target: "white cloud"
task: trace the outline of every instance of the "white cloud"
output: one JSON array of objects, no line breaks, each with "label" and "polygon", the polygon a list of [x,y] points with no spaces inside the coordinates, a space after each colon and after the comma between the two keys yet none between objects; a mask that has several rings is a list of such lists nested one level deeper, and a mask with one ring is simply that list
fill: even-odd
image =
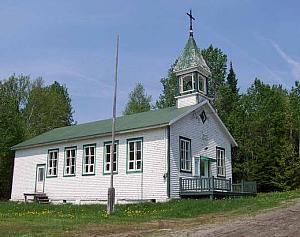
[{"label": "white cloud", "polygon": [[292,58],[286,53],[282,50],[278,44],[271,40],[270,41],[273,47],[276,51],[281,57],[291,68],[291,73],[293,76],[295,80],[300,80],[300,62],[297,61]]},{"label": "white cloud", "polygon": [[[267,77],[273,82],[275,82],[285,86],[285,87],[289,87],[288,86],[282,78],[276,71],[271,68],[264,62],[253,56],[250,52],[245,49],[241,47],[236,43],[235,44],[233,39],[229,39],[218,33],[211,28],[205,26],[206,29],[210,31],[225,43],[234,49],[241,55],[245,57],[248,61],[255,64],[265,71],[269,76]],[[265,40],[265,38],[256,35],[256,37],[260,38]],[[261,78],[258,76],[261,80],[266,78]]]}]

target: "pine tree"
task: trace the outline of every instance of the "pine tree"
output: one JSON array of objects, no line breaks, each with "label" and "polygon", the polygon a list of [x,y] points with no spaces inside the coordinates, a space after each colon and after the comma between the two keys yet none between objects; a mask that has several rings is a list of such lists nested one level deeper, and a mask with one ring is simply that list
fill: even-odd
[{"label": "pine tree", "polygon": [[230,62],[230,66],[229,73],[228,72],[226,83],[231,91],[234,95],[238,95],[238,90],[237,85],[238,81],[236,77],[236,75],[233,69],[232,62]]},{"label": "pine tree", "polygon": [[220,86],[219,89],[219,95],[216,99],[214,103],[219,115],[225,124],[229,129],[232,132],[234,132],[235,122],[238,111],[239,91],[237,87],[238,80],[235,73],[233,69],[232,62],[230,62],[230,67],[229,72],[226,79],[226,83],[225,84]]},{"label": "pine tree", "polygon": [[145,91],[144,87],[141,83],[137,83],[135,87],[129,94],[129,100],[127,104],[123,113],[124,115],[128,115],[132,114],[137,113],[148,111],[151,109],[151,105],[150,104],[151,100],[151,96],[147,95]]},{"label": "pine tree", "polygon": [[202,55],[207,64],[207,65],[210,69],[212,75],[211,76],[208,81],[208,96],[212,98],[217,99],[220,93],[220,89],[225,83],[226,72],[227,66],[227,55],[223,53],[221,49],[217,48],[214,48],[211,44],[207,49],[203,49],[201,52]]}]

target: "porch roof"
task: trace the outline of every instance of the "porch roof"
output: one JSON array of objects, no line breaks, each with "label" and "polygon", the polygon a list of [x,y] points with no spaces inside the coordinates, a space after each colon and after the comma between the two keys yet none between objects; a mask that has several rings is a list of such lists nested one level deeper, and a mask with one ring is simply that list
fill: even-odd
[{"label": "porch roof", "polygon": [[212,162],[216,162],[216,159],[205,156],[198,156],[200,157],[196,157],[194,158],[199,158],[201,160]]}]

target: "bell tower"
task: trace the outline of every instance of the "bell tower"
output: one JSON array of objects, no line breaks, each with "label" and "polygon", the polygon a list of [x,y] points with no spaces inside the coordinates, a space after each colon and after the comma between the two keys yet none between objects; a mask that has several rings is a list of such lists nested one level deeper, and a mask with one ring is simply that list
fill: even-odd
[{"label": "bell tower", "polygon": [[194,105],[197,104],[206,99],[208,99],[207,95],[208,79],[211,75],[210,70],[202,56],[200,50],[197,46],[196,42],[193,35],[193,26],[192,24],[195,19],[192,15],[192,11],[186,14],[189,16],[190,20],[189,38],[174,68],[174,71],[177,77],[177,89],[176,104],[177,108]]}]

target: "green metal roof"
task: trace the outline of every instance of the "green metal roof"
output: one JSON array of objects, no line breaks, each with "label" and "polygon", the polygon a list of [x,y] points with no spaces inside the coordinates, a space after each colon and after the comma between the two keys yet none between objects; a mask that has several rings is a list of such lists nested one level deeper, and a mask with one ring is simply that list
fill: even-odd
[{"label": "green metal roof", "polygon": [[[12,147],[12,149],[19,149],[24,147],[28,147],[38,145],[56,142],[65,141],[71,139],[75,139],[80,138],[100,135],[107,134],[111,133],[112,125],[112,119],[102,120],[93,122],[54,129],[33,138],[25,141]],[[116,132],[126,131],[128,130],[139,129],[153,126],[164,125],[168,124],[171,120],[181,115],[190,109],[192,106],[180,108],[172,107],[164,109],[156,110],[140,113],[118,117],[116,120]]]},{"label": "green metal roof", "polygon": [[216,159],[205,156],[200,156],[200,159],[206,161],[212,162],[216,162]]},{"label": "green metal roof", "polygon": [[212,162],[216,162],[216,159],[210,157],[204,156],[197,156],[199,157],[196,156],[195,158],[205,161]]},{"label": "green metal roof", "polygon": [[193,37],[194,36],[190,36],[174,68],[174,71],[179,71],[187,69],[201,66],[202,67],[209,72],[211,72],[210,71],[205,61],[202,56],[200,51]]}]

